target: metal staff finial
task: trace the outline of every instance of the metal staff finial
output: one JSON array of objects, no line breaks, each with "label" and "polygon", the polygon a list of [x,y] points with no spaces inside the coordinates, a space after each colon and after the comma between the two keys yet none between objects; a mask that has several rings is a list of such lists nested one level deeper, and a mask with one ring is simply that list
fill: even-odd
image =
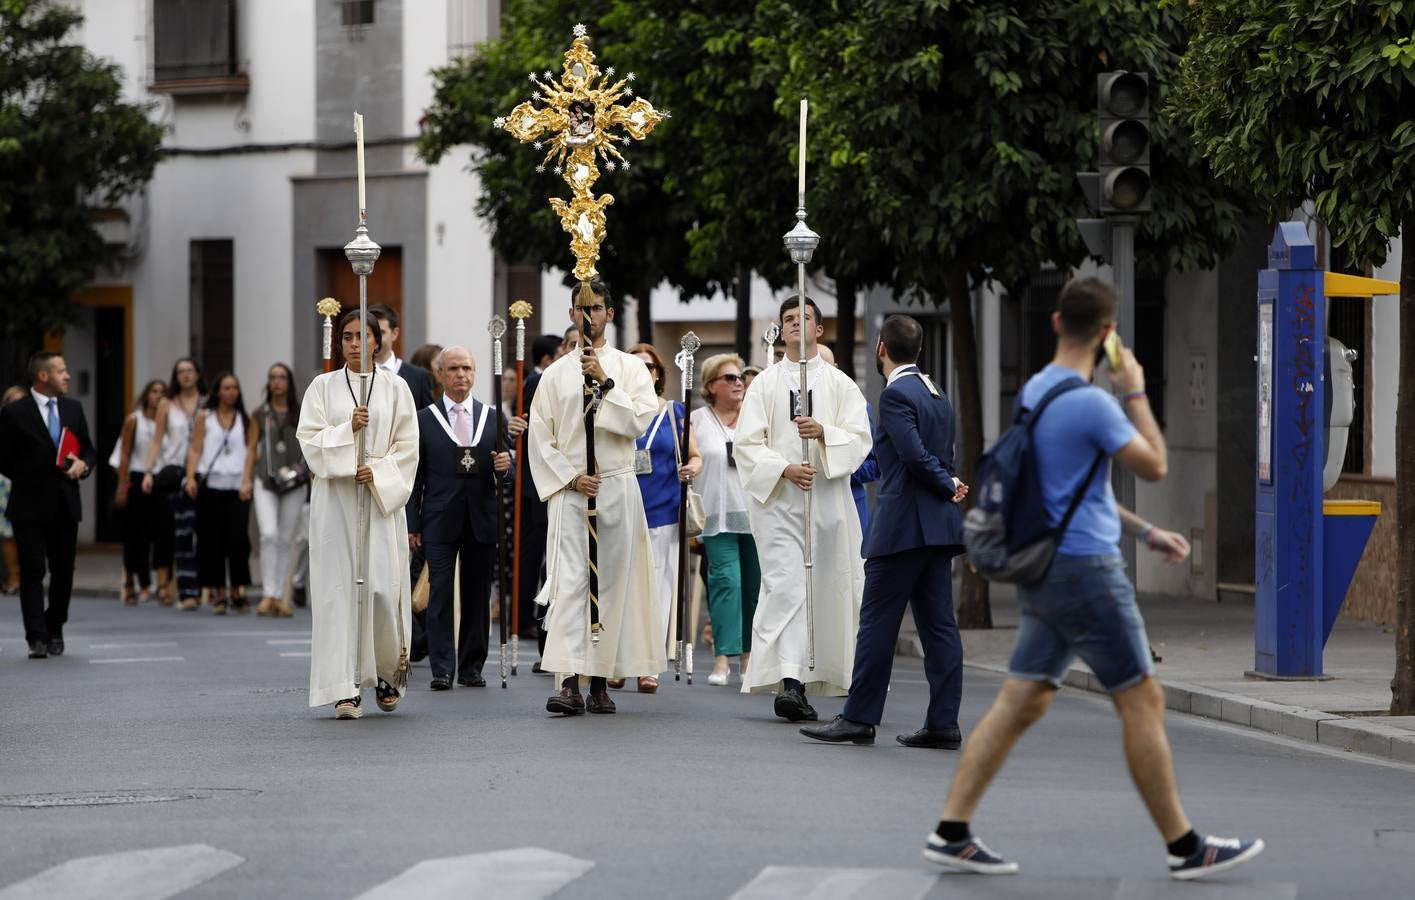
[{"label": "metal staff finial", "polygon": [[326,374],[332,370],[332,349],[333,317],[341,314],[342,306],[338,300],[332,297],[325,297],[318,302],[316,306],[317,314],[323,317],[322,330],[322,352],[323,370]]},{"label": "metal staff finial", "polygon": [[[675,665],[675,681],[679,679],[680,672],[686,671],[688,685],[692,683],[693,669],[693,635],[687,630],[688,595],[687,562],[688,558],[687,507],[689,484],[681,480],[679,512],[679,552],[677,582],[677,612]],[[678,467],[684,465],[689,455],[691,428],[690,418],[695,366],[695,354],[703,344],[694,332],[689,331],[680,339],[680,351],[675,356],[675,363],[680,370],[683,400],[685,409],[681,429],[681,439],[678,443],[680,457],[677,461]]]}]

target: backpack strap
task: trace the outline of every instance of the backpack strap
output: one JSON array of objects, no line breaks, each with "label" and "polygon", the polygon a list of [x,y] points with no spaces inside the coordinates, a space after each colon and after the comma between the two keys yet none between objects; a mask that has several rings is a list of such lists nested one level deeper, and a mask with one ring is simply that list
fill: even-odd
[{"label": "backpack strap", "polygon": [[1072,390],[1084,387],[1087,383],[1078,376],[1071,376],[1057,384],[1047,391],[1034,407],[1029,409],[1021,405],[1019,401],[1015,417],[1015,421],[1020,424],[1024,421],[1030,433],[1042,413],[1051,402],[1058,397]]},{"label": "backpack strap", "polygon": [[[1100,450],[1069,504],[1066,511],[1054,532],[1054,538],[1058,546],[1062,537],[1101,466],[1105,459],[1105,454]],[[1078,376],[1072,376],[1053,386],[1031,410],[1025,410],[1019,406],[1018,417],[1027,412],[1026,425],[1029,434],[1036,424],[1041,414],[1054,399],[1072,390],[1086,386],[1086,382]]]}]

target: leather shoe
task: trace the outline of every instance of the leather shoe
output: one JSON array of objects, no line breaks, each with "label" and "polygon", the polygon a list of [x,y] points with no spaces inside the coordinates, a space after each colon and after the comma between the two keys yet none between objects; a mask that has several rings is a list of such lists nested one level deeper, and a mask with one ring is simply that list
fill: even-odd
[{"label": "leather shoe", "polygon": [[413,640],[409,649],[409,661],[415,663],[427,658],[428,650],[426,640],[419,641]]},{"label": "leather shoe", "polygon": [[592,714],[616,714],[617,708],[607,691],[591,691],[586,702],[586,710]]},{"label": "leather shoe", "polygon": [[467,687],[486,687],[486,680],[479,672],[469,677],[458,678],[458,684]]},{"label": "leather shoe", "polygon": [[570,716],[579,715],[585,712],[586,704],[573,680],[567,679],[568,683],[563,685],[559,693],[547,698],[546,707],[547,712]]},{"label": "leather shoe", "polygon": [[873,745],[875,740],[875,726],[854,722],[845,718],[841,715],[837,715],[829,723],[799,728],[800,733],[808,737],[825,742],[840,743],[849,742],[859,745]]},{"label": "leather shoe", "polygon": [[32,640],[28,642],[29,651],[27,656],[31,659],[43,659],[48,657],[48,650],[47,641]]},{"label": "leather shoe", "polygon": [[50,656],[63,656],[65,649],[65,644],[62,638],[50,638],[47,644],[47,651]]},{"label": "leather shoe", "polygon": [[962,738],[960,729],[956,728],[937,730],[931,730],[927,728],[922,728],[911,735],[896,735],[897,742],[907,747],[956,750],[961,746]]},{"label": "leather shoe", "polygon": [[531,671],[533,674],[542,675],[548,675],[552,674],[543,668],[541,663],[538,659],[532,666]]},{"label": "leather shoe", "polygon": [[452,686],[452,680],[450,675],[434,675],[431,681],[430,689],[434,691],[443,691],[450,690]]},{"label": "leather shoe", "polygon": [[802,692],[794,690],[784,690],[777,694],[774,703],[774,715],[791,722],[804,721],[817,721],[817,713],[810,705]]}]

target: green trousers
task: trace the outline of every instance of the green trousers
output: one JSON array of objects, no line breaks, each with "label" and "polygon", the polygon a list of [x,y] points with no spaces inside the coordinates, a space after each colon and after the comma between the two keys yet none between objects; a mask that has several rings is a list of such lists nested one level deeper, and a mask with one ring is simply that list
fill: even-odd
[{"label": "green trousers", "polygon": [[724,533],[704,538],[708,565],[707,576],[708,600],[713,630],[714,655],[733,657],[751,652],[752,624],[760,590],[761,572],[754,540],[750,534]]}]

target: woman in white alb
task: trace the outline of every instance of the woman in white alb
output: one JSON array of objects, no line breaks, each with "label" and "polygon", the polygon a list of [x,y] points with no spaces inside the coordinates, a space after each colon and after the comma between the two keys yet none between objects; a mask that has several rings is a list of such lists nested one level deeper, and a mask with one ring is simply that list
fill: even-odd
[{"label": "woman in white alb", "polygon": [[696,484],[704,499],[705,521],[703,536],[707,559],[708,602],[713,625],[714,667],[708,678],[709,684],[720,686],[729,683],[729,657],[740,657],[739,673],[746,671],[750,660],[752,624],[760,587],[760,569],[748,513],[748,503],[732,455],[737,421],[745,391],[742,375],[743,359],[730,353],[711,356],[703,363],[702,394],[708,405],[692,412],[692,427],[703,462],[703,471]]}]

